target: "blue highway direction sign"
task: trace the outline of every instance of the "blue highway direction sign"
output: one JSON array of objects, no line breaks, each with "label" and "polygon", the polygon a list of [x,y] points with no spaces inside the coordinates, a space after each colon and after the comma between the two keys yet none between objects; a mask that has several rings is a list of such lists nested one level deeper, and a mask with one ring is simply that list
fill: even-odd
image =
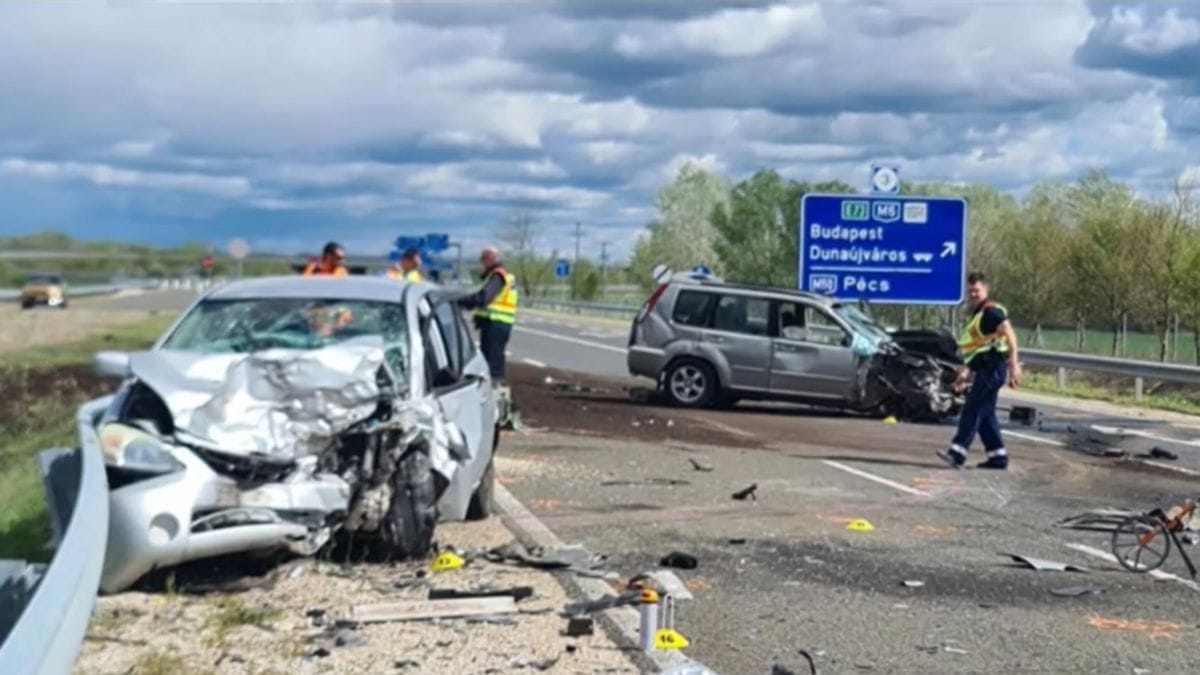
[{"label": "blue highway direction sign", "polygon": [[799,245],[799,284],[801,289],[846,300],[861,300],[882,304],[957,304],[963,301],[966,269],[965,250],[968,207],[964,199],[952,197],[833,195],[807,194],[802,197]]},{"label": "blue highway direction sign", "polygon": [[558,259],[555,264],[555,274],[556,278],[563,279],[570,277],[571,266],[570,261],[563,259]]}]

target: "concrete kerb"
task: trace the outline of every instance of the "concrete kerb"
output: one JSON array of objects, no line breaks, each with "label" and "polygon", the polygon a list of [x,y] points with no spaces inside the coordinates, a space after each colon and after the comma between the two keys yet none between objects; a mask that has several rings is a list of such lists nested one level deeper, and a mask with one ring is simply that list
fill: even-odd
[{"label": "concrete kerb", "polygon": [[[628,649],[628,653],[636,665],[645,672],[664,672],[689,666],[712,673],[707,667],[679,652],[659,651],[647,653],[638,649],[639,615],[631,606],[606,610],[596,615],[599,624],[612,639]],[[504,487],[497,482],[494,493],[494,500],[506,526],[523,545],[550,548],[563,545],[562,541]],[[556,576],[569,594],[583,600],[594,600],[615,593],[613,588],[603,580],[564,573]]]}]

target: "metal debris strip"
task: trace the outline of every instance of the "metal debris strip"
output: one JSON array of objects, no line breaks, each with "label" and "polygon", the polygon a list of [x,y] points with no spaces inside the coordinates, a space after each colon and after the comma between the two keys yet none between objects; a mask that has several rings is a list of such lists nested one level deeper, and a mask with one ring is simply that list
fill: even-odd
[{"label": "metal debris strip", "polygon": [[1087,573],[1087,569],[1070,564],[1011,553],[999,552],[998,555],[1011,558],[1013,560],[1037,571],[1055,571],[1060,572],[1071,571]]},{"label": "metal debris strip", "polygon": [[1128,518],[1139,515],[1139,512],[1117,509],[1098,509],[1062,519],[1056,524],[1060,527],[1070,529],[1107,532],[1113,531],[1120,523]]},{"label": "metal debris strip", "polygon": [[502,564],[512,564],[539,569],[564,569],[587,576],[596,575],[607,577],[610,573],[597,569],[607,563],[607,556],[593,553],[581,545],[568,545],[548,549],[540,547],[528,549],[516,542],[482,552],[482,557],[491,562]]},{"label": "metal debris strip", "polygon": [[606,487],[613,486],[682,486],[690,485],[690,481],[678,479],[653,477],[644,479],[621,479],[604,481],[599,484]]},{"label": "metal debris strip", "polygon": [[568,604],[563,609],[563,615],[569,618],[575,618],[617,607],[637,605],[642,595],[640,588],[623,592],[619,595],[609,595],[593,600]]}]

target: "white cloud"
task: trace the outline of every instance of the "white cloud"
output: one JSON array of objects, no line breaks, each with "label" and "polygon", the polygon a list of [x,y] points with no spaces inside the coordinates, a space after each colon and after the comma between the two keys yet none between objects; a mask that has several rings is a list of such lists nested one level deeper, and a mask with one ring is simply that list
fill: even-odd
[{"label": "white cloud", "polygon": [[117,168],[107,164],[74,162],[55,162],[31,160],[20,158],[7,158],[0,161],[0,171],[13,175],[50,180],[81,180],[101,188],[130,188],[177,191],[231,198],[248,195],[251,191],[251,184],[246,178],[238,176],[214,176],[192,173],[178,173],[139,171]]},{"label": "white cloud", "polygon": [[1140,8],[1116,8],[1113,13],[1111,27],[1116,31],[1125,33],[1121,39],[1121,44],[1133,52],[1149,55],[1161,55],[1192,45],[1200,44],[1200,22],[1196,18],[1180,16],[1178,9],[1171,7],[1148,23]]},{"label": "white cloud", "polygon": [[613,48],[619,54],[632,58],[641,58],[681,52],[727,58],[742,58],[764,55],[798,41],[813,41],[822,37],[825,27],[821,6],[817,4],[788,4],[749,9],[727,9],[714,14],[685,21],[675,25],[664,26],[654,23],[641,26],[634,30],[620,32],[613,41]]}]

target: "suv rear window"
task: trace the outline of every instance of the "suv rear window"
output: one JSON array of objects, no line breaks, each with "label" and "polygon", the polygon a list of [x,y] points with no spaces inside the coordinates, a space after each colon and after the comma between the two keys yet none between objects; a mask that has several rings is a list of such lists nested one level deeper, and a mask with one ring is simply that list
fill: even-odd
[{"label": "suv rear window", "polygon": [[684,290],[679,293],[675,303],[672,315],[672,319],[675,323],[689,326],[700,327],[707,325],[708,319],[715,296],[709,293],[688,290]]}]

